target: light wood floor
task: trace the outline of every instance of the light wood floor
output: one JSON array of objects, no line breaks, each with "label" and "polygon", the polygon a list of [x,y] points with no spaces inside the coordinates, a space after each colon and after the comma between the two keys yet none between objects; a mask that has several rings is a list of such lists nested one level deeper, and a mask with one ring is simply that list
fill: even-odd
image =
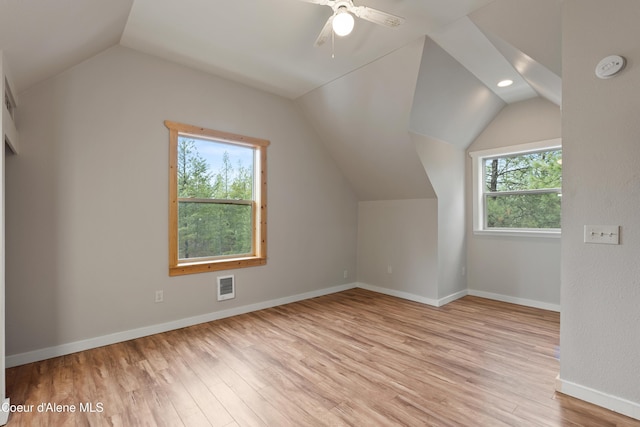
[{"label": "light wood floor", "polygon": [[[466,297],[439,309],[357,289],[161,334],[9,369],[7,373],[7,392],[12,404],[34,405],[34,413],[13,413],[7,426],[190,426],[393,426],[640,426],[639,422],[554,392],[554,383],[559,367],[556,357],[560,317],[555,313],[471,297]],[[37,413],[38,403],[76,404],[76,412]],[[80,412],[80,403],[91,403],[97,412]]]}]

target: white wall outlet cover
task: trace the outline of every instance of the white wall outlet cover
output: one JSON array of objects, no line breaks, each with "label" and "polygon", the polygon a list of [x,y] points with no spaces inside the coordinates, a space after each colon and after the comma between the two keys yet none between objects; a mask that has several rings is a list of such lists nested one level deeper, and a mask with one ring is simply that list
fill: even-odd
[{"label": "white wall outlet cover", "polygon": [[601,79],[606,79],[610,78],[614,76],[624,69],[627,60],[623,57],[618,55],[610,55],[601,60],[596,67],[595,72],[596,76]]}]

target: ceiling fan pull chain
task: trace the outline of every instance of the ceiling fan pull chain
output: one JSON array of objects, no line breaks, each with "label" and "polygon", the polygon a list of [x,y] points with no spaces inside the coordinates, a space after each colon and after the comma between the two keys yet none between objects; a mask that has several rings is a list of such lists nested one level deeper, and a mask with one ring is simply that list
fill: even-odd
[{"label": "ceiling fan pull chain", "polygon": [[336,58],[335,57],[335,47],[334,43],[335,39],[335,35],[334,31],[331,32],[332,40],[332,59]]}]

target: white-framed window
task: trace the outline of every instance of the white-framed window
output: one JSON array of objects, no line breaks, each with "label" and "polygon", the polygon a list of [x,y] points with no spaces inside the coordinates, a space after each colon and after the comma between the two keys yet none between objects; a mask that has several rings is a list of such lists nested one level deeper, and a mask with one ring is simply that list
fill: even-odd
[{"label": "white-framed window", "polygon": [[468,153],[472,159],[473,191],[473,228],[475,234],[523,236],[560,237],[561,228],[562,147],[560,139],[548,140]]},{"label": "white-framed window", "polygon": [[266,264],[266,149],[270,141],[168,121],[164,122],[170,132],[169,197],[169,272],[171,276],[262,265]]}]

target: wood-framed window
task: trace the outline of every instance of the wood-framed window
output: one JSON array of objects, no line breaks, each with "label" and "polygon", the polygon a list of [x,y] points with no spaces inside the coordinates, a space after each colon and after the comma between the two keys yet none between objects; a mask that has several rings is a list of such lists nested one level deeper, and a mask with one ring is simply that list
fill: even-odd
[{"label": "wood-framed window", "polygon": [[170,147],[169,184],[169,275],[173,276],[262,265],[266,264],[267,233],[266,221],[267,209],[266,196],[267,192],[266,151],[269,141],[165,120],[165,125],[169,130]]}]

